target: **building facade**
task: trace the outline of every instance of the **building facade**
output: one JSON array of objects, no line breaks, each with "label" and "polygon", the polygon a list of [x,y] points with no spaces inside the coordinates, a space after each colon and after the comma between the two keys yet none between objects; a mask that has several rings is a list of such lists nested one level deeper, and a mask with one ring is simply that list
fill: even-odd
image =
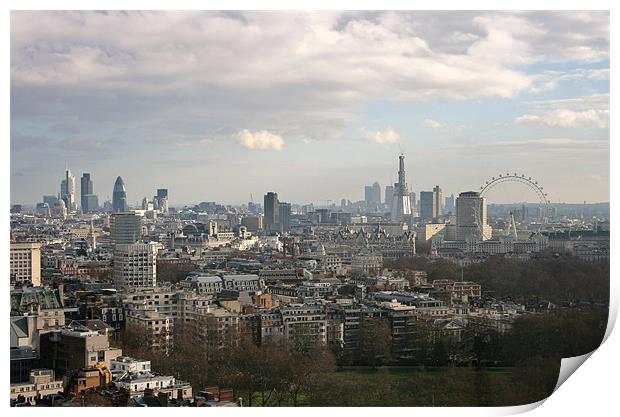
[{"label": "building facade", "polygon": [[10,277],[17,283],[28,283],[35,287],[41,286],[41,243],[10,243]]},{"label": "building facade", "polygon": [[152,287],[156,286],[157,279],[156,274],[156,267],[157,253],[159,244],[155,243],[136,243],[132,244],[119,244],[115,245],[114,254],[114,275],[115,285],[119,288],[146,287]]}]

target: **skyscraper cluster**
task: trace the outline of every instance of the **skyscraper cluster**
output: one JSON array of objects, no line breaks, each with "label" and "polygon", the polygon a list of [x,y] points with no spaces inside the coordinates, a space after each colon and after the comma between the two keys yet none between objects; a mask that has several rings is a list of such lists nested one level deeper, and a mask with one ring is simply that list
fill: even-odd
[{"label": "skyscraper cluster", "polygon": [[376,182],[371,185],[365,186],[365,200],[367,208],[377,211],[381,203],[381,188],[380,183]]}]

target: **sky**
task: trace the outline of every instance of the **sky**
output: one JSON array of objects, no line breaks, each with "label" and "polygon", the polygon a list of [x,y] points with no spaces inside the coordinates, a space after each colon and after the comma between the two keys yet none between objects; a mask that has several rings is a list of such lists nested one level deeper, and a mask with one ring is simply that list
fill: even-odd
[{"label": "sky", "polygon": [[[280,200],[303,204],[363,200],[363,187],[377,181],[384,187],[397,180],[398,154],[405,153],[408,187],[417,194],[439,184],[445,195],[476,189],[501,172],[522,173],[543,185],[551,202],[609,202],[609,12],[448,12],[83,12],[11,11],[11,139],[10,144],[11,204],[35,204],[48,194],[58,194],[66,165],[75,173],[78,192],[81,173],[89,171],[101,203],[111,197],[116,176],[123,176],[130,204],[155,195],[156,188],[168,188],[171,206],[211,201],[229,204],[260,202],[267,191],[277,191]],[[487,193],[490,203],[537,201],[534,193],[522,184],[506,184]]]}]

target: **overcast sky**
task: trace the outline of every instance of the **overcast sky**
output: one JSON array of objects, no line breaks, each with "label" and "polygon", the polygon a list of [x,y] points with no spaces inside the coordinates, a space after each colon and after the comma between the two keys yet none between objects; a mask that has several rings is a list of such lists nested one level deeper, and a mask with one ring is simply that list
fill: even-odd
[{"label": "overcast sky", "polygon": [[[243,12],[11,12],[11,203],[34,204],[45,194],[58,194],[66,162],[78,178],[89,171],[101,203],[110,196],[117,174],[124,178],[130,204],[155,193],[156,188],[169,188],[171,205],[212,201],[234,204],[261,200],[265,191],[277,191],[281,200],[303,203],[363,199],[363,186],[378,181],[382,187],[397,179],[398,153],[405,152],[408,183],[415,193],[439,185],[447,194],[476,189],[488,179],[504,171],[524,173],[543,184],[552,202],[609,201],[609,14],[605,12],[417,12],[341,13]],[[494,202],[535,201],[535,194],[517,183],[493,190],[487,197]]]}]

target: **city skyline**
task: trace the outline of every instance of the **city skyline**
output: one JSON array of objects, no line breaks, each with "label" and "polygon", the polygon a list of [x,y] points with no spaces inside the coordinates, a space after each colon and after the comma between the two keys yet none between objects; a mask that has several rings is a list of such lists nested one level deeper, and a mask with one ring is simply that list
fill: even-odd
[{"label": "city skyline", "polygon": [[[100,203],[111,197],[115,178],[120,175],[126,184],[128,205],[151,196],[158,187],[171,189],[171,206],[210,201],[240,204],[274,190],[285,200],[297,203],[364,199],[364,186],[378,181],[382,188],[395,182],[394,158],[402,151],[407,157],[405,170],[410,191],[429,191],[438,184],[446,195],[475,190],[500,172],[522,172],[544,183],[552,203],[609,202],[609,14],[605,12],[352,12],[336,13],[140,12],[11,12],[11,204],[35,204],[43,195],[56,194],[66,162],[77,177],[90,172]],[[489,202],[508,203],[535,199],[527,190],[516,185],[489,194]],[[38,26],[26,24],[35,15]]]}]

